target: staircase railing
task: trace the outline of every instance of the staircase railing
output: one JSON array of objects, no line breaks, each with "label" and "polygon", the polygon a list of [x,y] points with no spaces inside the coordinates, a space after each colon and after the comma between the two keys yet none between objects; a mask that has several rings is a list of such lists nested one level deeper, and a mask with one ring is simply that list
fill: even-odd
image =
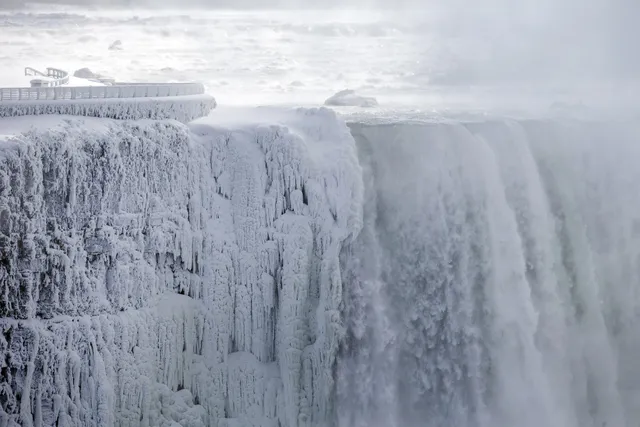
[{"label": "staircase railing", "polygon": [[46,69],[47,73],[44,73],[31,67],[25,67],[25,76],[34,76],[45,77],[48,79],[43,79],[37,78],[30,81],[32,87],[52,87],[61,86],[65,85],[69,83],[69,75],[66,71],[55,68],[49,67]]}]

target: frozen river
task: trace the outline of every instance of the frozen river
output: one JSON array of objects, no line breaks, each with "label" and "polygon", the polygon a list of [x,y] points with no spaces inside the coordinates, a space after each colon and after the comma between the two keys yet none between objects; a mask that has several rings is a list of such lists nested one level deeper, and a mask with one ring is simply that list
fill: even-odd
[{"label": "frozen river", "polygon": [[[202,81],[222,105],[288,104],[317,105],[339,90],[354,89],[363,95],[376,97],[382,108],[416,108],[428,111],[448,111],[545,110],[555,105],[626,108],[636,102],[637,86],[630,78],[622,78],[604,65],[607,51],[593,35],[568,50],[559,43],[548,43],[552,28],[545,32],[479,19],[469,21],[468,15],[452,16],[441,11],[350,11],[258,12],[202,11],[85,11],[70,8],[33,12],[5,12],[0,15],[0,78],[4,87],[15,85],[25,66],[40,68],[51,66],[72,70],[84,67],[126,81]],[[122,49],[109,49],[119,39]]]}]

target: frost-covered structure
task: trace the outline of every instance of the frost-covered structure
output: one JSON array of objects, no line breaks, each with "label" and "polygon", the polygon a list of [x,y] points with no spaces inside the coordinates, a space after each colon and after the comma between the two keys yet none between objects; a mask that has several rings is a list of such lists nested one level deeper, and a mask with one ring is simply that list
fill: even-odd
[{"label": "frost-covered structure", "polygon": [[0,118],[33,115],[71,115],[126,120],[149,119],[160,120],[169,119],[187,123],[195,119],[207,116],[216,106],[215,98],[206,94],[198,95],[149,98],[128,98],[44,100],[32,101],[6,101],[0,102]]},{"label": "frost-covered structure", "polygon": [[269,111],[262,112],[267,124],[237,124],[230,128],[212,118],[189,127],[172,122],[84,122],[81,128],[70,118],[48,131],[35,130],[0,140],[0,427],[183,426],[308,426],[322,424],[335,415],[333,370],[343,330],[340,315],[342,292],[339,264],[339,249],[358,232],[361,220],[361,177],[353,141],[346,126],[325,109],[295,111],[269,119]]}]

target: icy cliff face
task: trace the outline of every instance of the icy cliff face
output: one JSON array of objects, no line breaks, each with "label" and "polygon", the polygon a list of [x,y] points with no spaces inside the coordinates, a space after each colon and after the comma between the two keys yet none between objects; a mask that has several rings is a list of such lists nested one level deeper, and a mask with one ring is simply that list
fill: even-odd
[{"label": "icy cliff face", "polygon": [[340,248],[357,234],[361,225],[361,174],[349,129],[324,108],[272,115],[267,109],[260,114],[267,125],[237,123],[227,126],[223,119],[208,119],[188,127],[170,122],[115,122],[85,119],[63,119],[48,131],[36,130],[0,140],[0,426],[186,426],[307,426],[323,424],[335,415],[333,369],[343,332],[339,309],[343,293],[338,260]]},{"label": "icy cliff face", "polygon": [[525,121],[375,125],[351,125],[351,131],[328,110],[259,110],[218,112],[187,127],[174,122],[123,122],[59,117],[19,136],[20,119],[0,128],[0,146],[0,426],[325,427],[631,427],[640,416],[640,331],[640,204],[636,197],[640,173],[640,124],[627,122]]},{"label": "icy cliff face", "polygon": [[442,123],[415,125],[353,126],[363,168],[365,189],[363,230],[343,258],[347,334],[338,369],[339,421],[340,427],[620,427],[637,425],[640,403],[640,367],[638,363],[640,299],[640,205],[637,188],[640,181],[640,126],[636,123],[617,123],[532,121],[524,122],[498,121],[468,124]]}]

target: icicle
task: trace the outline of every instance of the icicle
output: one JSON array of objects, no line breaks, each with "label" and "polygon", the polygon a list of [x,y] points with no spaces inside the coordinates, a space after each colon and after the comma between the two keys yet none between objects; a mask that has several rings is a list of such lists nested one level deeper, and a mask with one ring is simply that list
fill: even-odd
[{"label": "icicle", "polygon": [[[334,313],[338,310],[340,289],[336,251],[346,233],[336,227],[360,223],[361,185],[354,144],[345,125],[325,109],[279,113],[270,126],[242,125],[230,132],[211,118],[189,128],[172,122],[116,122],[92,119],[64,119],[46,129],[11,138],[11,144],[0,144],[0,233],[11,229],[9,244],[0,248],[11,254],[9,270],[0,264],[3,310],[0,327],[9,329],[6,318],[28,318],[10,327],[6,347],[13,353],[36,351],[9,359],[19,374],[1,389],[27,386],[18,405],[3,403],[0,419],[10,425],[20,421],[73,427],[158,426],[252,425],[296,427],[329,417],[331,378],[328,372],[335,361],[339,330]],[[22,336],[32,330],[38,332],[39,348],[22,349]],[[337,215],[354,215],[339,226],[326,205],[349,204],[336,210]],[[326,181],[335,182],[336,189],[323,186]],[[16,384],[32,377],[38,381]]]}]

